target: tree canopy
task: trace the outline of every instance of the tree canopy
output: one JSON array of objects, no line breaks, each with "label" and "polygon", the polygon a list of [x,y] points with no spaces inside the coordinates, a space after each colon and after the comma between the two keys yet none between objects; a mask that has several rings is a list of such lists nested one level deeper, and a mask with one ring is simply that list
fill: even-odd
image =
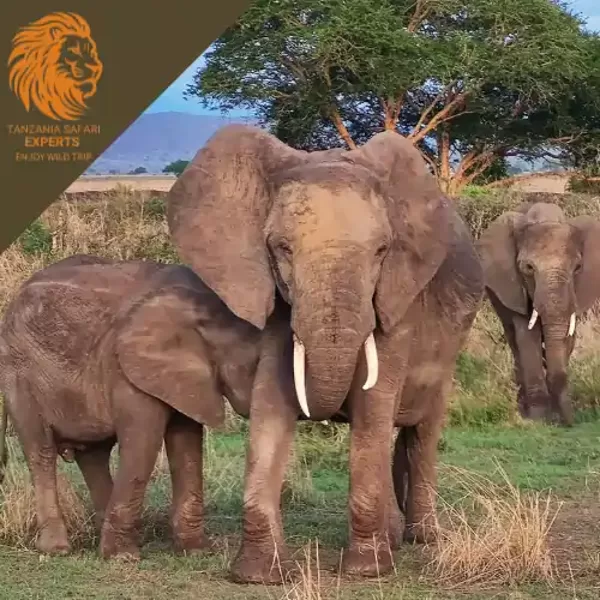
[{"label": "tree canopy", "polygon": [[[198,97],[205,106],[219,106],[224,112],[236,108],[251,108],[260,121],[281,139],[300,149],[321,149],[344,145],[352,149],[379,131],[390,128],[410,138],[418,146],[445,190],[452,194],[468,183],[505,170],[505,158],[514,154],[538,155],[557,145],[574,156],[568,148],[576,130],[580,140],[599,113],[600,94],[594,95],[589,86],[599,84],[598,37],[582,33],[581,22],[562,2],[547,0],[289,0],[257,0],[215,43],[185,94]],[[576,114],[576,104],[584,97],[587,117]]]},{"label": "tree canopy", "polygon": [[189,163],[189,160],[179,159],[168,164],[163,168],[162,172],[166,174],[168,173],[172,173],[178,176],[183,172]]}]

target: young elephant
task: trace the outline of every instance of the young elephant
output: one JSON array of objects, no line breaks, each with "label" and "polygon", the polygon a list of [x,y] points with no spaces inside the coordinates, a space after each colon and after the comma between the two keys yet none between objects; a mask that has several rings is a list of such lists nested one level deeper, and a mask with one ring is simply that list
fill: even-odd
[{"label": "young elephant", "polygon": [[[29,278],[9,305],[0,328],[0,390],[24,451],[34,484],[39,534],[36,547],[45,553],[66,554],[71,549],[57,497],[56,459],[59,452],[65,457],[74,456],[88,486],[101,530],[100,552],[105,557],[121,556],[140,557],[135,528],[142,506],[145,490],[164,438],[173,483],[172,528],[177,549],[187,551],[206,547],[203,523],[203,425],[218,426],[224,420],[224,400],[213,364],[217,361],[226,372],[225,383],[250,385],[245,372],[228,369],[227,356],[242,356],[252,365],[255,343],[244,344],[244,323],[222,322],[222,304],[187,267],[138,261],[114,262],[81,254],[54,264]],[[114,486],[108,466],[111,450],[118,441],[120,457]],[[214,330],[223,332],[218,345],[221,355],[214,347]],[[228,324],[236,326],[236,340],[227,338]]]},{"label": "young elephant", "polygon": [[515,377],[519,390],[519,409],[523,417],[552,421],[557,417],[563,425],[572,425],[573,419],[571,403],[567,391],[567,365],[575,343],[576,319],[593,305],[600,293],[600,222],[588,216],[567,219],[558,205],[544,203],[527,203],[503,214],[491,224],[478,241],[478,247],[484,269],[487,294],[503,325],[505,335],[514,357]]}]

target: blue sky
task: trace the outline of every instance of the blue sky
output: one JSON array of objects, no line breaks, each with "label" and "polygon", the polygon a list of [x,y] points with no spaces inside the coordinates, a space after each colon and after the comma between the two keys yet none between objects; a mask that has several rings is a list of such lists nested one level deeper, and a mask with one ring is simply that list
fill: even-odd
[{"label": "blue sky", "polygon": [[[203,108],[195,99],[187,100],[183,99],[183,92],[197,70],[203,63],[203,57],[201,54],[148,108],[145,112],[152,113],[170,111],[176,111],[197,114],[215,114],[214,112]],[[587,25],[589,29],[600,31],[600,0],[571,0],[570,4],[575,12],[580,13],[587,21]],[[245,111],[232,111],[231,116],[250,115]]]}]

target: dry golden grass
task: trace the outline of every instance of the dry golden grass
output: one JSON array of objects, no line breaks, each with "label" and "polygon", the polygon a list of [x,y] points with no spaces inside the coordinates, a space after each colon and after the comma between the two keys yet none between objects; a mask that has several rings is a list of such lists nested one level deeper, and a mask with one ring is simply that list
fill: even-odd
[{"label": "dry golden grass", "polygon": [[[9,460],[6,470],[4,482],[0,488],[0,543],[20,547],[29,547],[34,540],[37,530],[34,492],[28,471],[21,461]],[[57,483],[60,507],[63,514],[70,538],[75,543],[85,540],[94,535],[94,530],[89,511],[65,474],[58,470],[57,475]],[[14,443],[10,454],[15,455]]]},{"label": "dry golden grass", "polygon": [[[78,253],[85,253],[115,259],[143,258],[171,262],[175,259],[175,254],[169,243],[168,229],[160,203],[138,193],[121,192],[106,195],[105,199],[89,201],[61,199],[50,206],[39,218],[40,227],[32,232],[26,232],[6,250],[0,256],[0,312],[4,308],[19,286],[35,272],[51,263]],[[35,248],[28,250],[24,247],[27,242]]]},{"label": "dry golden grass", "polygon": [[464,492],[459,502],[450,502],[442,498],[439,515],[440,527],[439,540],[428,548],[431,557],[425,571],[444,587],[456,587],[495,586],[528,582],[551,582],[556,577],[549,542],[549,533],[559,509],[550,494],[524,493],[512,485],[502,468],[503,484],[496,484],[487,477],[458,468],[445,467],[446,475],[453,479],[455,488]]},{"label": "dry golden grass", "polygon": [[302,548],[303,560],[297,562],[297,572],[294,577],[288,581],[284,581],[283,588],[283,594],[279,596],[279,600],[323,600],[326,593],[322,582],[318,540],[314,542],[314,560],[313,557],[313,542],[311,541]]}]

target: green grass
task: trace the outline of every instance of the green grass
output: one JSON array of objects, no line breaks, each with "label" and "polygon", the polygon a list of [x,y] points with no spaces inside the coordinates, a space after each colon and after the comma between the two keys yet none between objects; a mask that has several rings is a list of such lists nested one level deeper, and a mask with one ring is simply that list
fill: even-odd
[{"label": "green grass", "polygon": [[[66,598],[127,599],[149,598],[164,600],[168,598],[263,599],[285,598],[286,590],[281,587],[241,586],[228,582],[227,571],[229,561],[234,557],[239,541],[245,433],[235,431],[224,434],[210,434],[207,445],[207,529],[210,534],[218,537],[221,549],[215,556],[174,557],[170,547],[166,513],[170,497],[170,484],[165,471],[157,471],[146,500],[143,559],[139,565],[116,564],[99,559],[96,554],[97,539],[88,536],[71,557],[41,559],[37,553],[28,548],[0,545],[0,598],[62,600]],[[347,456],[347,428],[341,425],[334,434],[308,427],[299,427],[296,453],[292,461],[283,508],[287,540],[298,551],[311,540],[318,539],[324,571],[321,593],[323,598],[387,598],[409,600],[420,598],[462,599],[506,598],[525,599],[574,597],[568,582],[550,587],[540,584],[505,589],[461,591],[443,590],[423,576],[424,557],[420,549],[406,547],[397,554],[397,573],[376,582],[343,582],[338,591],[335,573],[331,571],[340,548],[346,542]],[[550,488],[563,499],[599,492],[597,475],[600,471],[600,421],[587,421],[569,430],[540,425],[463,427],[447,427],[440,448],[440,496],[455,501],[461,493],[448,473],[450,467],[459,467],[502,481],[497,465],[505,469],[513,483],[525,490],[544,490]],[[87,503],[87,494],[77,469],[71,464],[61,466]],[[577,584],[577,599],[597,598],[598,591],[584,580]],[[24,468],[18,447],[13,438],[11,445],[11,464]]]}]

